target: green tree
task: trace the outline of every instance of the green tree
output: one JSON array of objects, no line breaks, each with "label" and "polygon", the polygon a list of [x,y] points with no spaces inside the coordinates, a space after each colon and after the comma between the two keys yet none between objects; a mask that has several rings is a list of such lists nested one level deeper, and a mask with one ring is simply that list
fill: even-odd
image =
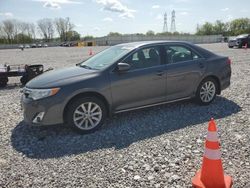
[{"label": "green tree", "polygon": [[218,34],[227,35],[228,31],[228,23],[223,23],[222,21],[218,20],[217,20],[214,25],[213,28],[213,30],[214,34]]},{"label": "green tree", "polygon": [[221,34],[225,36],[232,35],[238,35],[246,33],[250,33],[250,19],[248,18],[241,18],[233,20],[230,22],[224,23],[224,22],[217,20],[214,24],[207,22],[204,25],[200,26],[198,24],[196,34],[199,35],[206,35]]},{"label": "green tree", "polygon": [[162,33],[157,33],[156,36],[168,36],[173,34],[170,32],[160,32]]},{"label": "green tree", "polygon": [[122,36],[122,34],[117,32],[111,32],[106,36]]},{"label": "green tree", "polygon": [[29,35],[21,33],[18,34],[14,36],[14,40],[18,42],[19,43],[31,43],[32,41],[32,37],[29,36]]},{"label": "green tree", "polygon": [[149,36],[154,36],[155,34],[155,32],[151,30],[150,30],[146,32],[146,35]]},{"label": "green tree", "polygon": [[239,18],[241,19],[236,19],[231,22],[229,28],[231,36],[232,35],[238,35],[246,33],[250,33],[250,19],[246,18]]},{"label": "green tree", "polygon": [[196,34],[199,35],[211,35],[215,34],[214,29],[214,27],[212,23],[206,22],[205,24],[198,28],[196,29],[198,29]]},{"label": "green tree", "polygon": [[68,31],[66,34],[68,40],[71,41],[75,41],[80,40],[80,34],[78,32],[74,31]]},{"label": "green tree", "polygon": [[89,40],[93,40],[95,38],[93,36],[89,35],[86,36],[82,39],[85,41]]}]

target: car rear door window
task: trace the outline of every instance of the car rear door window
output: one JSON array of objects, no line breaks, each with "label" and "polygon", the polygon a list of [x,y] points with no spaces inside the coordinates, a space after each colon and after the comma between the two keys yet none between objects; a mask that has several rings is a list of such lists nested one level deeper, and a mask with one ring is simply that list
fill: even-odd
[{"label": "car rear door window", "polygon": [[129,64],[131,65],[131,69],[139,69],[151,67],[156,66],[161,64],[160,51],[160,47],[147,47],[149,48],[140,49],[138,50],[127,58],[126,59],[124,62]]},{"label": "car rear door window", "polygon": [[166,53],[166,62],[169,64],[177,63],[187,61],[193,60],[201,58],[199,55],[188,48],[187,48],[183,46],[171,45],[172,46],[167,46],[165,47]]}]

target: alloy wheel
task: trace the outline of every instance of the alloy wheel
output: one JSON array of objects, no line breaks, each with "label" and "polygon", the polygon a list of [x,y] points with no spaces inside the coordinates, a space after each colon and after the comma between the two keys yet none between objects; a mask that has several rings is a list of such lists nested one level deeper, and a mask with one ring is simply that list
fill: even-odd
[{"label": "alloy wheel", "polygon": [[102,111],[101,107],[97,104],[93,102],[87,102],[82,104],[77,107],[73,114],[73,119],[74,123],[79,129],[84,130],[88,130],[92,129],[98,125],[102,119]]},{"label": "alloy wheel", "polygon": [[208,82],[205,82],[202,86],[200,90],[200,98],[202,101],[203,102],[207,103],[213,100],[214,97],[216,93],[216,88],[215,84],[211,81],[206,81]]}]

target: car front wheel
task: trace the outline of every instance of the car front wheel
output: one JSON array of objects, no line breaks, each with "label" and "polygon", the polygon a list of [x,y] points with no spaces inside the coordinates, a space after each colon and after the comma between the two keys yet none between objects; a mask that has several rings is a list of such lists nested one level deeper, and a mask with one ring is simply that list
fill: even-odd
[{"label": "car front wheel", "polygon": [[90,133],[95,131],[100,128],[104,121],[106,117],[106,113],[107,111],[105,106],[103,102],[97,98],[93,97],[85,97],[76,100],[71,104],[70,104],[68,109],[67,112],[67,124],[72,128],[80,133]]},{"label": "car front wheel", "polygon": [[199,104],[203,105],[207,105],[211,103],[215,98],[217,93],[218,87],[217,81],[215,79],[211,78],[206,78],[208,79],[203,80],[200,84],[197,91],[196,95],[196,99]]}]

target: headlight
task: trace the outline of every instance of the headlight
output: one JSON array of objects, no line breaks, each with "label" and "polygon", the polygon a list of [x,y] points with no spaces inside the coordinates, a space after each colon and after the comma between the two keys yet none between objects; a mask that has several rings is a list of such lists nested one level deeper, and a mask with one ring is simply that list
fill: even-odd
[{"label": "headlight", "polygon": [[25,88],[23,92],[24,92],[24,95],[28,98],[32,98],[30,99],[36,100],[44,98],[55,95],[56,94],[57,94],[60,89],[60,88],[43,89],[31,89]]}]

